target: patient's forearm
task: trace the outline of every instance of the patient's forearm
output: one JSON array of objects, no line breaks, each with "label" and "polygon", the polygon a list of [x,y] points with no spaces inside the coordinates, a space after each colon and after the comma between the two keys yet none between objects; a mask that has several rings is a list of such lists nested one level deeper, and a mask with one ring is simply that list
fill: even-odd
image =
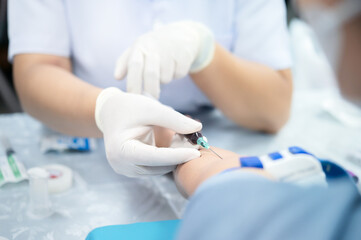
[{"label": "patient's forearm", "polygon": [[[178,188],[184,195],[189,196],[193,194],[200,184],[209,178],[229,168],[240,167],[240,163],[239,161],[240,155],[236,153],[218,148],[212,147],[212,150],[216,151],[223,159],[221,159],[209,150],[203,149],[201,150],[201,157],[187,162],[178,166],[174,172],[174,177]],[[169,147],[174,135],[174,131],[160,127],[154,127],[155,140],[157,147]],[[254,168],[244,168],[238,171],[245,171],[252,172],[270,179],[275,179],[265,171]]]},{"label": "patient's forearm", "polygon": [[[202,155],[200,158],[192,160],[186,163],[182,164],[178,166],[174,173],[175,180],[177,185],[185,194],[189,196],[193,194],[200,184],[209,178],[227,169],[240,166],[239,159],[240,155],[229,151],[213,147],[211,148],[221,155],[223,159],[220,159],[208,150],[201,150]],[[250,171],[268,178],[272,179],[273,177],[265,171],[253,168],[246,168],[238,171]]]}]

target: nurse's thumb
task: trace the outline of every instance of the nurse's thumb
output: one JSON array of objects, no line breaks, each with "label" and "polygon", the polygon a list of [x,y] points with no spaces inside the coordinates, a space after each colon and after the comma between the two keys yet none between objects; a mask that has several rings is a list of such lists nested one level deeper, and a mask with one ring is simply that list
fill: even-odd
[{"label": "nurse's thumb", "polygon": [[186,116],[176,111],[171,108],[166,106],[162,106],[162,111],[158,114],[154,114],[154,125],[160,126],[166,128],[171,129],[176,132],[182,134],[187,134],[199,131],[202,129],[202,123],[201,123]]},{"label": "nurse's thumb", "polygon": [[128,62],[131,50],[128,48],[118,59],[116,63],[115,69],[114,71],[114,75],[115,79],[120,80],[124,79],[127,73]]}]

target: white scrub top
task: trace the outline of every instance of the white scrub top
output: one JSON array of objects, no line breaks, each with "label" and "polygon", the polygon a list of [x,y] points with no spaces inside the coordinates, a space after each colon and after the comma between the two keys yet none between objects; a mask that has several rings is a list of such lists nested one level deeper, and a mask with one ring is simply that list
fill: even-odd
[{"label": "white scrub top", "polygon": [[[201,22],[208,26],[214,33],[217,42],[240,58],[253,61],[267,65],[275,69],[285,69],[291,66],[284,0],[135,0],[10,0],[8,4],[9,36],[10,41],[9,52],[9,57],[11,61],[14,55],[24,53],[32,53],[49,54],[70,57],[72,61],[74,74],[85,81],[102,88],[115,86],[125,90],[126,81],[116,81],[113,76],[114,69],[117,58],[141,35],[151,30],[155,23],[168,23],[181,20],[192,20]],[[189,76],[162,86],[160,101],[180,111],[193,111],[204,105],[212,105],[207,98],[195,85]]]}]

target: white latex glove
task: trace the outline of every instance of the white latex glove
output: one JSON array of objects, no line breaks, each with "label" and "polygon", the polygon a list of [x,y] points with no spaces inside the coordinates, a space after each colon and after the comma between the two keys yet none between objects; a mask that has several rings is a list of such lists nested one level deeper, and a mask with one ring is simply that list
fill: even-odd
[{"label": "white latex glove", "polygon": [[137,94],[125,93],[116,88],[107,88],[101,92],[96,101],[95,118],[98,128],[103,132],[106,154],[108,161],[113,169],[118,173],[131,177],[137,177],[151,175],[161,175],[172,171],[177,165],[200,156],[200,152],[193,148],[182,147],[178,148],[159,148],[155,147],[153,132],[153,126],[159,126],[171,129],[178,133],[185,134],[200,131],[202,127],[202,124],[183,115],[151,98]]},{"label": "white latex glove", "polygon": [[213,58],[215,45],[214,37],[211,31],[207,27],[200,23],[189,21],[181,21],[162,26],[142,36],[129,48],[120,56],[116,64],[115,73],[115,78],[120,80],[127,76],[127,92],[142,94],[144,92],[149,94],[158,99],[160,92],[160,84],[166,84],[175,79],[183,78],[189,73],[193,73],[198,72],[207,67]]}]

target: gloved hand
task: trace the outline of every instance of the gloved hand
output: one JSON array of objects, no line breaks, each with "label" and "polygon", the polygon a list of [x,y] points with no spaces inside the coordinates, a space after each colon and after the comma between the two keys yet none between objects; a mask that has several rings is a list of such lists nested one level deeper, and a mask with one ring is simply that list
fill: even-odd
[{"label": "gloved hand", "polygon": [[150,175],[159,175],[167,173],[173,170],[176,165],[201,156],[197,149],[184,147],[176,148],[157,148],[154,143],[153,126],[160,126],[171,129],[178,133],[185,134],[199,131],[202,127],[201,123],[183,115],[151,98],[137,94],[125,93],[116,88],[107,88],[100,93],[96,101],[95,118],[98,128],[103,132],[107,159],[111,166],[117,173],[132,177],[136,177]]},{"label": "gloved hand", "polygon": [[160,92],[160,84],[168,84],[171,80],[185,77],[189,72],[192,73],[198,72],[205,68],[213,60],[215,42],[213,34],[207,27],[200,23],[189,21],[181,21],[162,26],[142,36],[129,48],[120,57],[117,62],[115,70],[115,78],[121,80],[127,75],[127,92],[142,94],[143,91],[158,99]]}]

